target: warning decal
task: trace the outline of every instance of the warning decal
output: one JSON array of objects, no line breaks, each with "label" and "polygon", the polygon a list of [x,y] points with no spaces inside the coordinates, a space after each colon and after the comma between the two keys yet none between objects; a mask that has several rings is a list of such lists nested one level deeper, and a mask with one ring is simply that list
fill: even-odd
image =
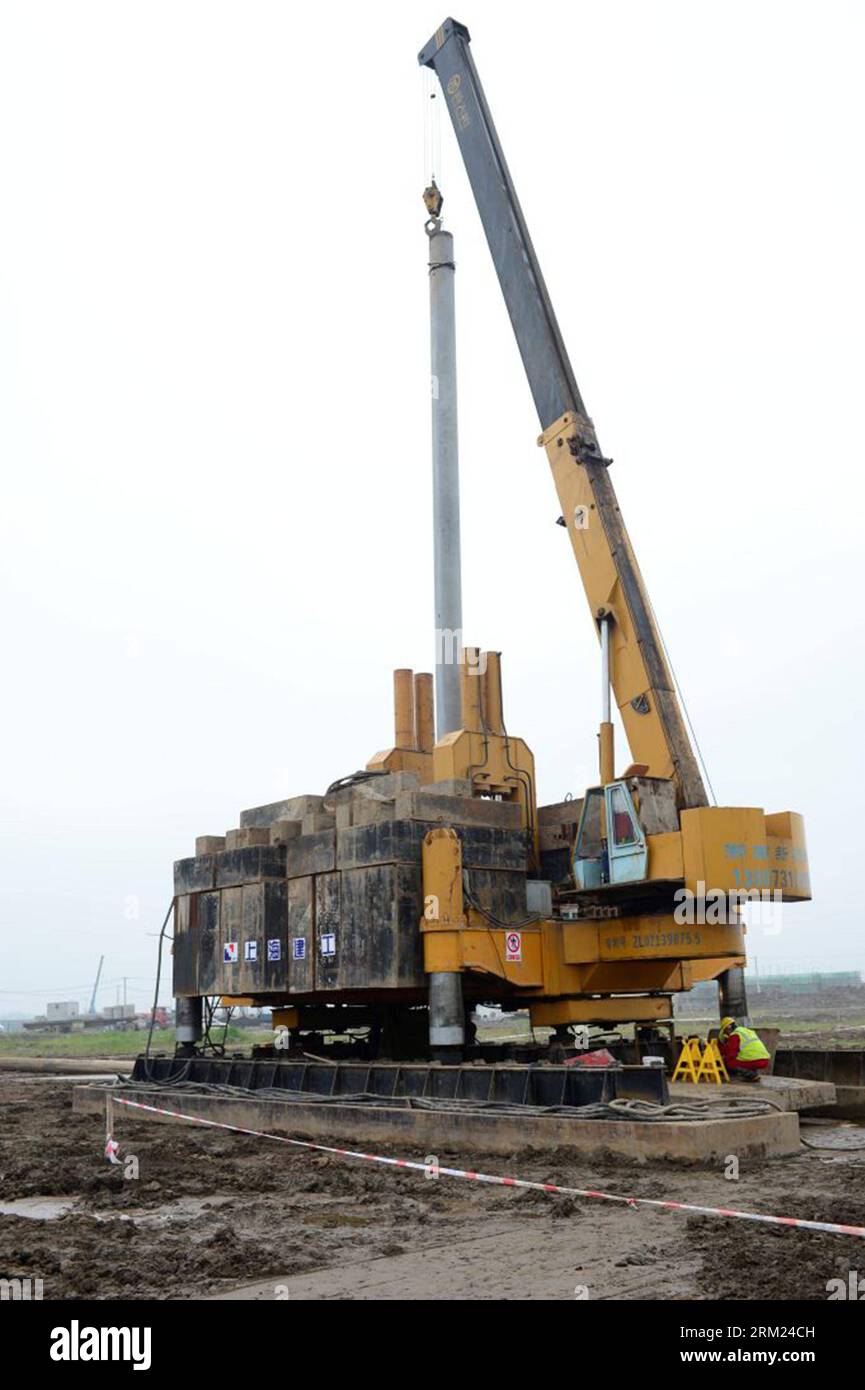
[{"label": "warning decal", "polygon": [[522,933],[515,931],[511,931],[506,934],[505,942],[506,950],[506,961],[511,962],[522,962]]}]

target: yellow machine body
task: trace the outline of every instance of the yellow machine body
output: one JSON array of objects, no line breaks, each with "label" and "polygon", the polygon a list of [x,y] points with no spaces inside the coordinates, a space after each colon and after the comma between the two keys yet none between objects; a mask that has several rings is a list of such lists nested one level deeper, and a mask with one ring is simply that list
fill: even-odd
[{"label": "yellow machine body", "polygon": [[671,913],[572,920],[539,917],[516,926],[492,924],[485,915],[463,902],[461,843],[455,829],[443,828],[428,832],[423,847],[424,918],[421,924],[426,972],[464,972],[482,975],[490,997],[528,1008],[534,1025],[664,1020],[672,1015],[670,996],[744,962],[744,927],[739,919],[727,925],[682,926]]},{"label": "yellow machine body", "polygon": [[[484,982],[490,997],[528,1008],[534,1026],[659,1021],[672,1017],[672,995],[745,963],[745,926],[740,909],[759,895],[778,903],[808,900],[810,885],[802,816],[789,812],[766,815],[761,808],[701,806],[678,811],[679,829],[646,835],[647,867],[645,877],[628,885],[609,883],[584,894],[574,893],[574,916],[554,914],[513,925],[495,923],[464,901],[461,850],[458,832],[446,826],[428,833],[423,847],[424,966],[427,973],[457,972]],[[434,780],[470,779],[476,794],[520,801],[522,825],[536,838],[538,816],[534,798],[534,758],[524,741],[503,734],[500,663],[496,654],[482,654],[480,662],[496,657],[489,684],[494,693],[491,715],[476,677],[464,675],[463,729],[445,737],[433,749]],[[648,717],[648,740],[638,744],[642,772],[655,747],[665,769],[663,723]],[[626,664],[632,655],[625,637],[617,645]],[[603,562],[603,546],[596,557],[583,560],[590,573],[594,559]],[[624,687],[626,692],[641,684],[639,672]],[[611,751],[601,746],[601,758],[610,765]],[[628,900],[635,897],[644,906],[631,909]]]}]

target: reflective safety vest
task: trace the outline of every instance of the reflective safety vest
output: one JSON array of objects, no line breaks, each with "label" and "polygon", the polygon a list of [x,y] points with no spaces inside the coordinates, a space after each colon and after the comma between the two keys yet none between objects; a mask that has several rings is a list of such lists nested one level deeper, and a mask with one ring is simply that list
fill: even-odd
[{"label": "reflective safety vest", "polygon": [[771,1055],[755,1031],[743,1026],[739,1026],[732,1031],[740,1038],[740,1045],[736,1060],[743,1061],[768,1060]]}]

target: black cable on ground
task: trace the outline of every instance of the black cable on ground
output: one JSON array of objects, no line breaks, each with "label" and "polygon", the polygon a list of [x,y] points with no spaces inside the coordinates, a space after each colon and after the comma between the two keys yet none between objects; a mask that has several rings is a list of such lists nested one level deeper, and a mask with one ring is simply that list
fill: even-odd
[{"label": "black cable on ground", "polygon": [[722,1103],[699,1099],[662,1105],[642,1100],[619,1099],[580,1106],[518,1104],[508,1101],[485,1101],[463,1098],[396,1096],[364,1092],[336,1096],[276,1087],[252,1089],[229,1084],[170,1080],[133,1083],[138,1090],[164,1091],[167,1086],[185,1094],[305,1102],[338,1107],[342,1105],[376,1105],[448,1113],[482,1113],[525,1117],[558,1116],[578,1119],[621,1120],[644,1123],[675,1122],[699,1122],[721,1118],[755,1117],[779,1108],[767,1099],[734,1098]]}]

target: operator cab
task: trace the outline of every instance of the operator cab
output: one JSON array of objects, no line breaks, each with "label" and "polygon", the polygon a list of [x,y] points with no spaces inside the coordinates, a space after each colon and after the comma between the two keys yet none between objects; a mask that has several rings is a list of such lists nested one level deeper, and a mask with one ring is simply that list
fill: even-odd
[{"label": "operator cab", "polygon": [[590,890],[645,880],[648,866],[648,852],[645,833],[642,827],[629,788],[623,780],[589,789],[586,794],[575,843],[573,867],[577,889]]}]

